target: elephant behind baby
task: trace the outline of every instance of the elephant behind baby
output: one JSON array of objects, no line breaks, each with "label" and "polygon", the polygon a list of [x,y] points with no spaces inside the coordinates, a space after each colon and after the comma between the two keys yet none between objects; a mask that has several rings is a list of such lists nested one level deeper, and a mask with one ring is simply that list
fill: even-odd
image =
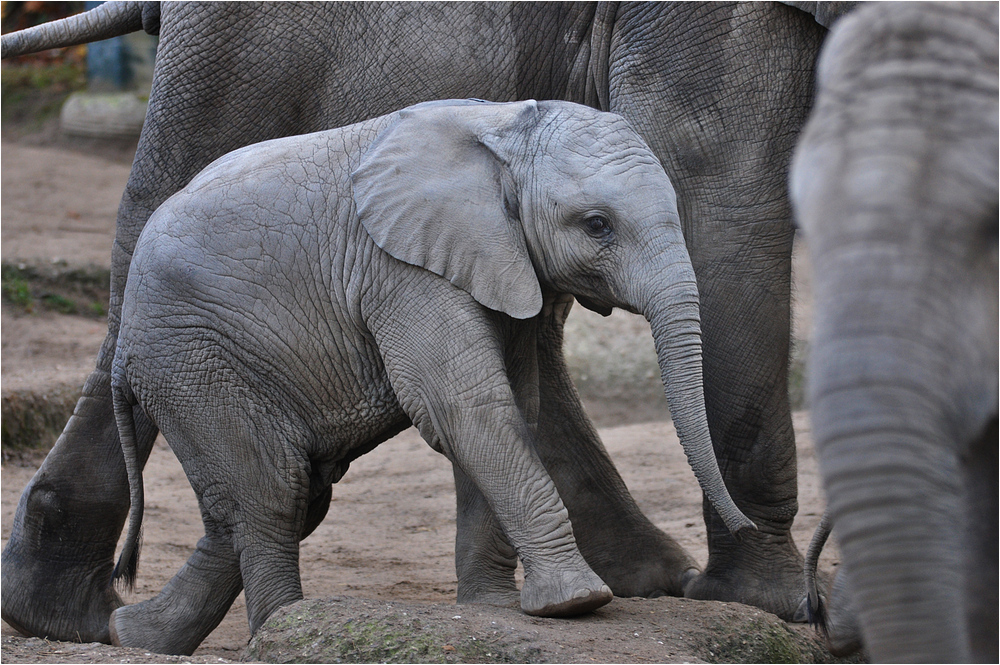
[{"label": "elephant behind baby", "polygon": [[807,235],[813,269],[815,328],[810,361],[810,388],[814,436],[833,523],[844,561],[836,589],[849,589],[864,644],[874,662],[997,662],[998,656],[998,243],[998,8],[996,3],[879,3],[844,20],[832,33],[819,63],[817,104],[798,147],[792,173],[792,191],[798,221]]},{"label": "elephant behind baby", "polygon": [[[4,55],[143,29],[161,35],[147,118],[119,214],[113,254],[109,333],[74,415],[21,499],[3,559],[3,618],[26,633],[67,639],[108,640],[107,618],[122,601],[107,584],[128,504],[126,473],[118,451],[109,377],[130,255],[149,215],[211,161],[248,143],[351,124],[430,98],[474,97],[502,101],[530,98],[574,100],[624,115],[655,152],[673,183],[699,288],[706,408],[720,467],[737,505],[762,528],[737,541],[709,503],[705,503],[709,556],[704,572],[676,542],[650,523],[632,500],[573,391],[560,347],[567,305],[544,309],[538,346],[540,407],[536,447],[566,503],[581,550],[589,563],[618,595],[677,595],[747,602],[792,619],[802,594],[801,559],[789,532],[797,509],[795,451],[787,393],[792,226],[785,188],[787,161],[812,99],[813,62],[826,30],[811,15],[777,3],[124,3],[106,3],[84,17],[2,39]],[[460,472],[456,472],[459,522],[456,560],[459,600],[486,600],[507,594],[514,583],[511,554]],[[138,423],[139,463],[147,457],[157,430],[148,422]],[[833,14],[820,2],[807,5],[828,25],[849,3],[837,3]]]}]

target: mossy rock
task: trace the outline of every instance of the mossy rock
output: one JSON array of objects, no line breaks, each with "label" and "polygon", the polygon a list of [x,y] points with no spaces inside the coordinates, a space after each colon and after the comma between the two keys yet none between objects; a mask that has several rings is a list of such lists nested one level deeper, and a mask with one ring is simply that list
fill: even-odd
[{"label": "mossy rock", "polygon": [[244,660],[285,663],[539,663],[539,651],[518,638],[509,639],[507,634],[495,639],[467,634],[456,624],[451,624],[428,617],[412,604],[397,606],[392,603],[381,603],[343,597],[321,600],[305,600],[276,612],[257,633],[248,646]]},{"label": "mossy rock", "polygon": [[572,619],[552,619],[527,616],[516,609],[478,605],[442,605],[339,597],[301,601],[276,612],[261,628],[251,641],[243,660],[283,663],[310,663],[411,662],[415,663],[656,662],[840,662],[827,653],[815,632],[804,626],[789,626],[775,616],[761,610],[738,604],[677,598],[619,599],[592,613]]}]

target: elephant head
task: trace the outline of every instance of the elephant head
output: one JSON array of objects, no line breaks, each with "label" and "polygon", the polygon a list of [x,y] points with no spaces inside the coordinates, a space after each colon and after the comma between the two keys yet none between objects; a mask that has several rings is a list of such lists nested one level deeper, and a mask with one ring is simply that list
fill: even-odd
[{"label": "elephant head", "polygon": [[997,472],[998,365],[997,216],[998,207],[997,4],[876,3],[837,23],[819,62],[817,103],[797,150],[792,172],[792,199],[812,256],[816,321],[809,366],[814,435],[833,522],[842,552],[846,588],[853,592],[862,638],[874,662],[994,662],[997,658]]},{"label": "elephant head", "polygon": [[683,237],[673,188],[657,158],[623,118],[570,103],[529,101],[507,104],[446,101],[421,104],[399,112],[397,121],[375,139],[352,178],[358,217],[377,244],[395,258],[443,276],[472,295],[482,305],[522,320],[539,314],[544,292],[572,293],[586,306],[607,315],[616,306],[645,316],[651,324],[666,394],[678,435],[704,492],[734,534],[755,525],[732,503],[719,472],[705,415],[697,286]]}]

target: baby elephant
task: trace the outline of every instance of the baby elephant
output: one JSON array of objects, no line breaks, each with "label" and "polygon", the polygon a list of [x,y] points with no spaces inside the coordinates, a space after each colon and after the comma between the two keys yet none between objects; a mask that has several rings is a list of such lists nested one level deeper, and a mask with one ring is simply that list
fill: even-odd
[{"label": "baby elephant", "polygon": [[578,552],[567,512],[531,444],[539,406],[535,316],[568,293],[599,312],[621,307],[650,319],[675,425],[702,487],[733,532],[754,526],[729,499],[715,460],[704,411],[697,288],[682,235],[672,186],[653,153],[621,117],[564,102],[494,104],[471,100],[426,103],[344,128],[260,143],[221,157],[154,212],[138,241],[128,278],[112,378],[115,406],[132,494],[131,524],[115,576],[134,580],[142,509],[141,467],[135,444],[136,415],[144,414],[163,431],[198,496],[206,532],[192,557],[156,598],[116,610],[109,629],[116,644],[189,654],[218,624],[243,586],[253,633],[275,609],[303,598],[298,567],[299,542],[322,520],[332,488],[353,460],[410,425],[476,484],[525,567],[521,606],[529,614],[560,617],[588,611],[611,601],[611,592]]}]

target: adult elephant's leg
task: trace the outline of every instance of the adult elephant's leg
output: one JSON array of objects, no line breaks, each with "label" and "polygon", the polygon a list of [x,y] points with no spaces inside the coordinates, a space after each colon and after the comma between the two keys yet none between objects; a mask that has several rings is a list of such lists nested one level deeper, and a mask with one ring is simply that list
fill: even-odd
[{"label": "adult elephant's leg", "polygon": [[[10,538],[2,554],[3,595],[2,618],[26,634],[58,639],[109,642],[108,617],[121,603],[110,584],[115,548],[129,508],[128,484],[114,417],[110,388],[110,372],[120,323],[121,299],[134,245],[152,211],[211,159],[190,163],[191,155],[200,154],[196,139],[157,123],[155,87],[150,112],[118,213],[116,238],[112,253],[108,334],[73,414],[47,458],[21,496]],[[137,445],[142,464],[147,459],[158,430],[144,419],[137,428]],[[189,150],[170,150],[182,144],[191,137]],[[213,120],[207,117],[201,119],[201,128],[210,128]],[[226,150],[208,152],[213,157]]]},{"label": "adult elephant's leg", "polygon": [[[299,72],[295,81],[283,76],[262,76],[258,59],[220,57],[217,44],[246,42],[256,35],[265,41],[252,46],[263,61],[269,49],[282,49],[272,37],[273,17],[255,6],[221,8],[221,23],[204,15],[215,9],[193,3],[164,9],[150,106],[134,164],[118,213],[116,238],[112,254],[109,332],[74,413],[42,467],[22,493],[8,543],[2,554],[2,619],[27,634],[59,639],[109,642],[108,615],[122,603],[109,584],[115,547],[128,511],[128,487],[111,401],[109,372],[117,338],[122,293],[134,245],[152,211],[213,159],[245,144],[320,127],[296,126],[299,120],[297,90],[308,91],[314,84],[305,78],[312,71],[318,77],[323,69],[294,62],[288,70]],[[139,423],[137,442],[142,461],[147,458],[157,431],[148,423]],[[213,39],[199,39],[184,25],[213,25]],[[254,29],[253,22],[270,23],[265,30]],[[277,34],[294,34],[291,23]],[[258,82],[253,87],[242,84],[251,78]],[[316,11],[315,6],[302,6],[301,11]]]},{"label": "adult elephant's leg", "polygon": [[637,596],[682,595],[685,584],[699,572],[696,562],[679,544],[651,523],[635,503],[581,404],[565,363],[563,348],[564,324],[573,302],[572,296],[562,296],[545,302],[538,338],[538,357],[539,411],[536,448],[568,511],[580,549],[588,563],[619,597]]},{"label": "adult elephant's leg", "polygon": [[[20,497],[9,540],[2,553],[2,616],[6,622],[25,634],[64,640],[109,642],[108,617],[122,602],[111,584],[116,544],[127,515],[129,503],[127,478],[112,410],[108,369],[115,339],[110,335],[101,350],[98,367],[88,378],[74,413],[55,445]],[[142,443],[139,450],[141,463],[145,463],[157,430],[137,411],[137,437]]]},{"label": "adult elephant's leg", "polygon": [[787,362],[789,343],[788,277],[792,232],[772,228],[767,237],[766,251],[750,247],[720,255],[709,250],[696,265],[702,287],[702,317],[706,348],[714,349],[705,359],[706,394],[717,455],[728,489],[736,502],[758,526],[758,530],[737,541],[730,534],[706,500],[704,507],[710,556],[704,572],[685,590],[688,597],[738,601],[762,607],[788,620],[793,618],[803,594],[802,560],[789,532],[797,510],[796,452],[787,394]]},{"label": "adult elephant's leg", "polygon": [[737,505],[759,528],[737,542],[706,502],[705,509],[710,557],[704,571],[685,588],[686,596],[746,602],[791,619],[803,595],[802,560],[789,532],[797,507],[795,446],[787,393],[792,227],[785,182],[788,159],[811,102],[813,64],[823,33],[807,14],[774,3],[624,5],[617,18],[609,69],[611,110],[626,115],[659,155],[677,191],[681,217],[700,289],[705,391],[709,422],[721,472]]}]

